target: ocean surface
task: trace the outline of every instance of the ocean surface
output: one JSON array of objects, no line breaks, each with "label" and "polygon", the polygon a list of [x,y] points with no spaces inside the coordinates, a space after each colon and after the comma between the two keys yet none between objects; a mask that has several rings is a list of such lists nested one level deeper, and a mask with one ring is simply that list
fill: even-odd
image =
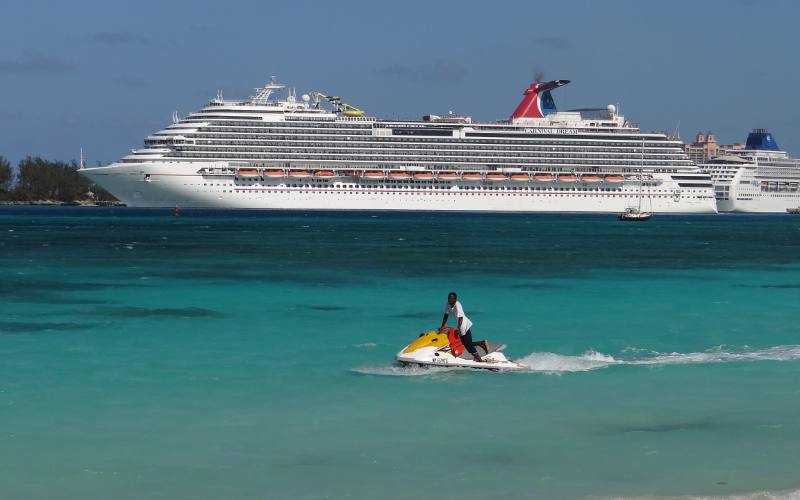
[{"label": "ocean surface", "polygon": [[[178,219],[165,209],[9,207],[0,209],[0,497],[4,499],[514,499],[679,497],[800,498],[800,216],[658,216],[646,223],[622,223],[607,215],[357,214],[184,211]],[[424,330],[438,326],[448,291],[457,291],[478,337],[508,344],[507,355],[531,367],[521,374],[395,367],[394,354]]]}]

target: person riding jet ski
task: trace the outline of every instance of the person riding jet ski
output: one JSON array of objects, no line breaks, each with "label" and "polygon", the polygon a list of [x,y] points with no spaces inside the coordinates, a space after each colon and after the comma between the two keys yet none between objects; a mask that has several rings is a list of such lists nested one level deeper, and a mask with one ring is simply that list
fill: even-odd
[{"label": "person riding jet ski", "polygon": [[456,292],[449,292],[440,329],[440,331],[444,329],[451,313],[457,320],[457,327],[456,332],[460,337],[461,343],[472,356],[476,362],[483,362],[483,360],[476,350],[476,346],[482,347],[487,354],[491,351],[487,340],[482,340],[474,341],[471,333],[472,321],[465,315],[462,305],[458,299]]}]

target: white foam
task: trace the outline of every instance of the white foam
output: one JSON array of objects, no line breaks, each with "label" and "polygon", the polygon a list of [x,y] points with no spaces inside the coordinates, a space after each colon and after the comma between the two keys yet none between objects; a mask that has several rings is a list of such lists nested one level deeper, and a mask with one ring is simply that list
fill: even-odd
[{"label": "white foam", "polygon": [[609,497],[618,500],[800,500],[800,490],[770,491],[766,490],[758,491],[728,494],[726,495],[702,495],[696,496],[692,495],[678,496],[653,496],[631,497]]},{"label": "white foam", "polygon": [[593,351],[589,351],[579,356],[569,356],[546,352],[532,353],[518,360],[519,363],[525,365],[533,371],[553,373],[568,372],[576,372],[587,371],[606,367],[613,364],[618,364],[622,363],[611,356]]},{"label": "white foam", "polygon": [[[652,352],[648,355],[627,359],[617,359],[612,356],[594,351],[588,351],[578,356],[569,356],[546,352],[532,353],[518,360],[522,364],[537,372],[555,373],[588,371],[608,367],[614,365],[673,365],[768,361],[789,361],[800,360],[800,345],[782,345],[761,349],[752,349],[746,348],[735,350],[727,350],[720,346],[701,352],[681,353],[677,352],[667,353]],[[641,349],[627,348],[623,352],[641,353]]]},{"label": "white foam", "polygon": [[653,357],[648,359],[631,360],[629,364],[650,365],[699,364],[763,361],[791,361],[800,359],[800,345],[783,345],[761,349],[726,350],[719,346],[703,352],[683,353],[654,353]]},{"label": "white foam", "polygon": [[434,368],[416,366],[385,365],[383,366],[367,366],[352,369],[353,372],[365,375],[388,376],[412,377],[423,376],[439,376],[453,372],[458,370],[458,368],[432,367]]}]

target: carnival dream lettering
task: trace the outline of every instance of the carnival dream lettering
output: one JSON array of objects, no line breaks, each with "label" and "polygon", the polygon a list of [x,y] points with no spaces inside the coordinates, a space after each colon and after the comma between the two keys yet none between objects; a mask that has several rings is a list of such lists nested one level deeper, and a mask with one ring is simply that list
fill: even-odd
[{"label": "carnival dream lettering", "polygon": [[556,129],[544,128],[524,128],[525,133],[540,134],[553,134],[574,135],[579,133],[579,129],[569,128]]}]

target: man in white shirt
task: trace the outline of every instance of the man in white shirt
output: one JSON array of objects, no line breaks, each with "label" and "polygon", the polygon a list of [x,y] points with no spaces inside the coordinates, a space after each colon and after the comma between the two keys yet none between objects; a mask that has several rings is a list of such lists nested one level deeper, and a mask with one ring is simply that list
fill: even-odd
[{"label": "man in white shirt", "polygon": [[482,362],[483,360],[476,350],[475,346],[481,346],[488,355],[489,347],[487,340],[473,341],[471,332],[472,322],[464,313],[462,305],[457,299],[457,294],[454,292],[449,292],[441,328],[445,326],[450,315],[454,315],[457,319],[457,333],[461,336],[460,340],[466,349],[473,357],[475,361]]}]

